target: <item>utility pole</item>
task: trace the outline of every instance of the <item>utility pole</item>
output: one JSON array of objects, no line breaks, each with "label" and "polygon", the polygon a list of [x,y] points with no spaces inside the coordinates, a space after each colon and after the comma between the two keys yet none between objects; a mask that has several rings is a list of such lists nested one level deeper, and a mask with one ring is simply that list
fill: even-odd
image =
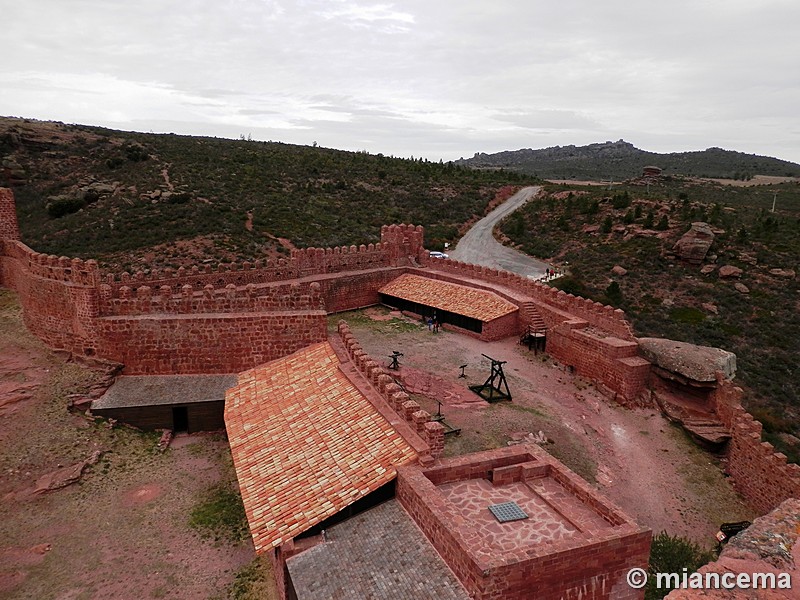
[{"label": "utility pole", "polygon": [[771,211],[773,214],[775,211],[777,194],[779,192],[775,191],[774,191],[772,208]]}]

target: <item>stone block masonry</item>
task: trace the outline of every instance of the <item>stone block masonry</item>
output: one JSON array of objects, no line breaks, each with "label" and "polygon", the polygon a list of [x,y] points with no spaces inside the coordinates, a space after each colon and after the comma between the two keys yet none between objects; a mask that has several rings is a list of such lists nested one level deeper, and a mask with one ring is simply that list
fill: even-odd
[{"label": "stone block masonry", "polygon": [[[542,450],[524,445],[446,459],[429,468],[410,466],[398,467],[397,497],[472,597],[481,600],[640,599],[644,592],[627,586],[625,576],[632,567],[647,568],[651,534],[603,499],[587,484]],[[497,524],[488,515],[488,503],[514,493],[531,514],[531,520]],[[540,531],[532,538],[523,534],[532,530]]]},{"label": "stone block masonry", "polygon": [[741,405],[742,389],[737,387],[723,377],[720,372],[717,387],[711,394],[711,403],[717,415],[732,434],[728,445],[726,470],[733,480],[734,487],[745,497],[750,505],[763,514],[774,509],[785,500],[792,498],[800,498],[800,466],[787,462],[787,457],[781,453],[776,453],[774,447],[767,442],[762,441],[762,424],[754,419]]},{"label": "stone block masonry", "polygon": [[20,236],[13,193],[9,188],[0,188],[0,240],[19,240]]}]

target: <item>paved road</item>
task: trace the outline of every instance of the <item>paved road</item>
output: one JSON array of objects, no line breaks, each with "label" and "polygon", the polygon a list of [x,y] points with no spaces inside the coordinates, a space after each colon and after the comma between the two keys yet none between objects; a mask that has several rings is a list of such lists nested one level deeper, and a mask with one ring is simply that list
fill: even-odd
[{"label": "paved road", "polygon": [[493,236],[492,231],[495,225],[505,217],[523,205],[538,193],[540,187],[525,187],[474,225],[461,239],[455,248],[449,252],[450,259],[489,267],[502,269],[535,279],[544,275],[546,270],[550,265],[499,243]]}]

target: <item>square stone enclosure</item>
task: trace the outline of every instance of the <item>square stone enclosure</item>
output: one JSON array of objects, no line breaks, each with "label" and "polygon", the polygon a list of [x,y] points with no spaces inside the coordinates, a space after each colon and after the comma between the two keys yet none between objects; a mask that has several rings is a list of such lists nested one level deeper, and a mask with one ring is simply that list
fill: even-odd
[{"label": "square stone enclosure", "polygon": [[[479,599],[565,598],[642,598],[643,592],[627,587],[625,576],[630,568],[647,566],[651,534],[601,496],[584,481],[547,453],[535,446],[515,446],[445,460],[430,469],[412,465],[398,468],[397,496],[470,594]],[[488,509],[489,505],[514,501],[530,518],[500,524]]]}]

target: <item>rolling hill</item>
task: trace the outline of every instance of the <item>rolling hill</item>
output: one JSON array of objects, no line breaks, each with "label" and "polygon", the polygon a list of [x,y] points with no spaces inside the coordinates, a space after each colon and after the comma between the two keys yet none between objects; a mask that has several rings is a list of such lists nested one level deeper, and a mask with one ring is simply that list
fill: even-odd
[{"label": "rolling hill", "polygon": [[623,140],[579,146],[558,146],[542,149],[523,149],[492,154],[476,153],[472,158],[458,160],[456,164],[486,170],[502,168],[547,179],[581,179],[624,180],[641,176],[643,167],[650,165],[660,167],[666,175],[743,179],[757,174],[791,177],[800,177],[800,165],[779,159],[714,148],[699,151],[662,154],[644,151]]}]

